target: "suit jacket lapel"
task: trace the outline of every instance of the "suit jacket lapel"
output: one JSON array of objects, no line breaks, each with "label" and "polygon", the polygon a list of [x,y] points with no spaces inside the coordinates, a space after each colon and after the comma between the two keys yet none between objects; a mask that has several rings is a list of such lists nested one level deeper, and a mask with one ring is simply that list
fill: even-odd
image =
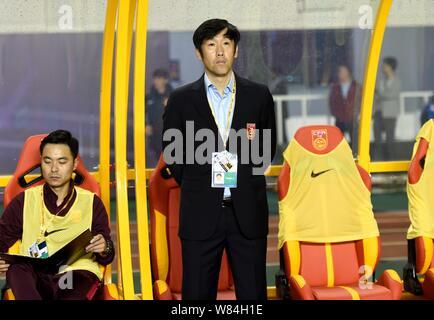
[{"label": "suit jacket lapel", "polygon": [[208,103],[204,81],[204,76],[203,76],[197,81],[196,81],[193,87],[197,92],[194,96],[194,104],[198,114],[205,119],[206,119],[207,122],[212,123],[212,130],[217,129],[214,118],[210,109],[210,107]]},{"label": "suit jacket lapel", "polygon": [[244,101],[244,97],[243,90],[244,88],[242,79],[235,74],[236,86],[236,94],[235,101],[234,112],[231,124],[231,129],[233,129],[237,131],[241,129],[242,121],[242,117],[241,115],[243,111]]},{"label": "suit jacket lapel", "polygon": [[222,140],[218,131],[218,128],[213,115],[210,108],[207,97],[204,79],[204,75],[199,79],[199,80],[195,82],[193,88],[197,91],[194,97],[194,105],[199,116],[205,119],[207,123],[210,123],[210,128],[222,143]]}]

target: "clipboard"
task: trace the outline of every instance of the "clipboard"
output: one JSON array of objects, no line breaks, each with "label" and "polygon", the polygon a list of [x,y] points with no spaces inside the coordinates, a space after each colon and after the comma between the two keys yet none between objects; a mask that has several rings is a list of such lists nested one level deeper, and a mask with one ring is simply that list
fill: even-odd
[{"label": "clipboard", "polygon": [[34,268],[46,271],[58,272],[61,266],[67,265],[71,265],[83,256],[87,254],[85,250],[86,246],[90,244],[90,241],[93,237],[91,230],[87,229],[74,239],[52,255],[45,259],[36,258],[27,256],[3,253],[0,253],[0,260],[4,260],[7,264],[27,263],[32,265]]}]

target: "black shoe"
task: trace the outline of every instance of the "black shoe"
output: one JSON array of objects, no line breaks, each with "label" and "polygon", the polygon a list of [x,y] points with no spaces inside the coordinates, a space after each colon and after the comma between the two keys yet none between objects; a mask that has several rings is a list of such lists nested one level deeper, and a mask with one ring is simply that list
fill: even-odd
[{"label": "black shoe", "polygon": [[405,291],[409,292],[415,295],[423,295],[423,291],[422,286],[416,274],[415,268],[414,265],[408,264],[404,267],[403,275],[404,281],[404,287]]},{"label": "black shoe", "polygon": [[275,278],[276,293],[277,297],[281,299],[286,300],[290,299],[288,284],[288,282],[285,274],[282,270],[278,270],[280,271],[276,273]]}]

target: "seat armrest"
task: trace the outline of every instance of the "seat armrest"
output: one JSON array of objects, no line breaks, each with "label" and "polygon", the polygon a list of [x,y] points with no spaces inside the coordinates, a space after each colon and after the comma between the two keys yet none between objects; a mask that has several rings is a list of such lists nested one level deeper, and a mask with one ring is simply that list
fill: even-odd
[{"label": "seat armrest", "polygon": [[425,274],[425,278],[423,282],[423,288],[424,296],[429,299],[432,300],[434,300],[434,268],[430,268]]},{"label": "seat armrest", "polygon": [[173,300],[172,292],[171,292],[170,288],[166,282],[162,280],[156,280],[153,286],[154,290],[154,299],[157,300]]},{"label": "seat armrest", "polygon": [[292,299],[297,300],[315,300],[315,298],[313,294],[313,292],[310,286],[305,280],[303,276],[299,275],[294,275],[289,278],[290,294]]},{"label": "seat armrest", "polygon": [[400,277],[396,271],[391,269],[386,269],[383,273],[379,278],[377,282],[377,284],[383,286],[387,288],[391,291],[393,300],[400,300],[402,293],[403,287],[402,282]]}]

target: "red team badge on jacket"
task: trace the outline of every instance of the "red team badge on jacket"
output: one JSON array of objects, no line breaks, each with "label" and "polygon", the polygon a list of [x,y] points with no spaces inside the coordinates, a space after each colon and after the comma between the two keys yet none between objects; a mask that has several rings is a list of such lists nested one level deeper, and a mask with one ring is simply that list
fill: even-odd
[{"label": "red team badge on jacket", "polygon": [[315,149],[320,151],[325,149],[328,145],[328,138],[327,129],[317,129],[311,131],[312,139],[312,144]]},{"label": "red team badge on jacket", "polygon": [[256,124],[254,123],[247,123],[246,130],[247,128],[247,136],[248,140],[253,140],[255,136],[255,134]]}]

